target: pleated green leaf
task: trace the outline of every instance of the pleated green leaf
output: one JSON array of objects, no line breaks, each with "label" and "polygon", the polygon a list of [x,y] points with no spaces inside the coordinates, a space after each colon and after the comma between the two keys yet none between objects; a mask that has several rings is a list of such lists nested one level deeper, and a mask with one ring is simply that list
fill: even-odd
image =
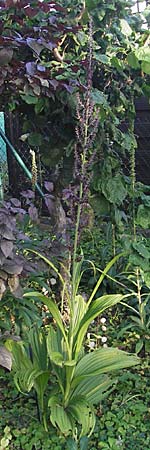
[{"label": "pleated green leaf", "polygon": [[63,340],[62,334],[59,328],[58,328],[55,330],[52,325],[50,325],[47,337],[47,348],[50,359],[51,357],[51,353],[53,352],[57,352],[61,353],[62,351],[62,338]]},{"label": "pleated green leaf", "polygon": [[47,338],[47,348],[49,357],[52,364],[56,364],[53,366],[56,376],[57,374],[58,383],[61,388],[62,391],[64,391],[65,379],[65,371],[63,368],[64,359],[66,358],[66,353],[65,349],[66,345],[62,334],[60,329],[57,326],[56,330],[54,329],[52,325],[49,328],[49,332]]},{"label": "pleated green leaf", "polygon": [[76,261],[74,264],[74,271],[73,286],[72,285],[73,291],[73,298],[75,298],[76,294],[77,294],[83,272],[81,272],[81,270],[83,262],[83,254],[81,254],[81,258],[80,261]]},{"label": "pleated green leaf", "polygon": [[82,399],[77,399],[72,402],[72,404],[69,404],[68,410],[71,415],[75,421],[76,422],[81,425],[81,432],[80,436],[82,436],[89,435],[93,430],[95,426],[95,415],[91,408],[89,406],[86,400]]},{"label": "pleated green leaf", "polygon": [[92,376],[82,380],[78,382],[77,387],[75,388],[71,397],[71,400],[76,399],[76,397],[84,396],[88,402],[92,404],[96,404],[100,402],[114,387],[115,384],[116,386],[116,380],[112,380],[109,378],[103,375],[99,375],[95,376]]},{"label": "pleated green leaf", "polygon": [[52,352],[51,355],[51,359],[52,363],[53,363],[61,367],[63,367],[63,361],[64,363],[63,356],[61,353],[57,352]]},{"label": "pleated green leaf", "polygon": [[74,343],[75,355],[78,356],[78,354],[81,348],[83,341],[84,337],[91,322],[99,315],[108,308],[113,306],[118,303],[126,297],[120,294],[114,294],[110,295],[105,295],[99,298],[98,298],[94,301],[92,303],[89,307],[86,313],[81,321],[79,330],[77,338],[76,338]]},{"label": "pleated green leaf", "polygon": [[48,402],[48,406],[50,407],[55,406],[59,404],[59,400],[58,395],[54,394],[55,395],[52,394],[49,398]]},{"label": "pleated green leaf", "polygon": [[48,307],[49,311],[52,315],[54,320],[55,320],[63,335],[68,346],[68,342],[67,335],[65,332],[65,329],[62,321],[60,312],[57,306],[54,302],[54,301],[40,293],[35,291],[36,292],[32,292],[24,294],[25,297],[36,297],[38,298]]},{"label": "pleated green leaf", "polygon": [[[19,369],[21,370],[17,370],[14,376],[14,380],[18,390],[23,393],[30,392],[34,385],[35,388],[36,382],[40,377],[44,376],[43,383],[44,381],[43,386],[44,388],[46,383],[47,384],[49,374],[50,373],[41,371],[37,368],[34,368],[32,365],[31,367],[25,370],[21,368]],[[37,381],[37,383],[39,389],[39,385]]]},{"label": "pleated green leaf", "polygon": [[128,353],[118,349],[114,348],[99,348],[93,352],[86,355],[80,360],[76,366],[75,372],[74,374],[74,378],[83,379],[90,376],[95,376],[99,374],[110,372],[114,370],[122,369],[136,365],[140,363],[140,359],[136,355],[132,354],[128,354]]},{"label": "pleated green leaf", "polygon": [[61,343],[62,339],[62,334],[60,334],[59,329],[55,330],[54,329],[52,326],[50,326],[47,338],[47,348],[49,357],[51,362],[57,365],[62,367],[64,358],[63,356]]},{"label": "pleated green leaf", "polygon": [[62,406],[54,404],[54,405],[51,406],[51,410],[50,419],[53,426],[57,428],[58,427],[62,433],[67,435],[71,433],[72,431],[72,423],[69,417],[69,415]]},{"label": "pleated green leaf", "polygon": [[42,370],[44,371],[48,369],[48,357],[47,350],[46,339],[44,331],[42,329],[38,329],[36,326],[29,331],[29,340],[32,351],[32,354],[33,364],[37,365]]},{"label": "pleated green leaf", "polygon": [[73,306],[73,311],[72,328],[72,333],[74,336],[77,332],[79,328],[81,321],[85,314],[87,310],[87,305],[82,295],[76,295]]},{"label": "pleated green leaf", "polygon": [[[43,394],[46,387],[48,381],[49,375],[48,365],[47,360],[47,353],[46,355],[46,360],[44,355],[40,362],[40,353],[41,350],[39,346],[39,352],[36,354],[36,346],[31,347],[33,362],[32,362],[23,342],[15,342],[11,341],[11,350],[13,357],[13,368],[15,373],[14,380],[18,390],[24,393],[28,391],[29,393],[33,386],[37,392],[43,390]],[[39,333],[40,335],[40,330]],[[37,357],[38,354],[38,359]]]}]

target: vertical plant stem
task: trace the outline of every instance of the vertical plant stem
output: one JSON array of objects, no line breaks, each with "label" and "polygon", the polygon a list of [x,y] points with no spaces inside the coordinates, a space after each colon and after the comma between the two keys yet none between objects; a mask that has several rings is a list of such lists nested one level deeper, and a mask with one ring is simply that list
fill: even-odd
[{"label": "vertical plant stem", "polygon": [[136,146],[132,145],[131,154],[131,178],[132,196],[132,212],[133,230],[133,240],[136,240],[136,231],[135,214],[135,184],[136,180],[135,167],[135,147]]},{"label": "vertical plant stem", "polygon": [[113,253],[114,258],[116,254],[116,239],[115,230],[115,226],[112,222],[112,239]]},{"label": "vertical plant stem", "polygon": [[86,110],[86,114],[84,128],[84,136],[83,151],[81,157],[82,158],[81,175],[82,178],[80,182],[79,195],[79,201],[77,209],[77,214],[75,230],[74,242],[73,257],[72,281],[72,290],[73,288],[72,297],[73,295],[72,301],[74,301],[74,297],[75,291],[74,293],[75,281],[75,265],[77,254],[77,247],[78,243],[79,231],[80,222],[82,206],[83,190],[83,180],[85,165],[86,161],[86,157],[87,143],[88,135],[89,115],[90,96],[90,92],[88,88],[87,97],[87,98],[85,106]]},{"label": "vertical plant stem", "polygon": [[137,295],[139,306],[140,319],[141,321],[142,327],[144,324],[143,311],[142,304],[141,293],[140,278],[140,271],[138,267],[137,267],[136,271],[137,287]]},{"label": "vertical plant stem", "polygon": [[[133,141],[131,145],[130,158],[130,167],[131,185],[132,204],[132,221],[133,237],[134,242],[136,239],[136,233],[135,214],[135,185],[136,181],[135,162],[135,145]],[[130,130],[133,136],[134,132],[134,117],[133,113],[135,113],[134,103],[134,99],[132,97],[131,102],[131,108],[132,116],[130,122]]]},{"label": "vertical plant stem", "polygon": [[[136,234],[136,228],[135,201],[135,188],[136,180],[135,161],[135,147],[134,142],[131,147],[130,163],[131,165],[131,182],[132,202],[132,224],[133,233],[132,238],[135,243],[137,239]],[[144,325],[143,310],[141,294],[140,277],[140,269],[138,266],[136,269],[136,273],[137,293],[137,297],[138,301],[139,309],[141,324]],[[134,118],[131,119],[130,128],[132,133],[134,133]],[[132,98],[132,109],[134,112],[134,103]]]},{"label": "vertical plant stem", "polygon": [[[38,174],[40,186],[43,188],[43,183],[42,170],[41,159],[39,149],[38,147]],[[40,197],[40,209],[39,207],[40,211],[40,215],[42,211],[42,200]]]}]

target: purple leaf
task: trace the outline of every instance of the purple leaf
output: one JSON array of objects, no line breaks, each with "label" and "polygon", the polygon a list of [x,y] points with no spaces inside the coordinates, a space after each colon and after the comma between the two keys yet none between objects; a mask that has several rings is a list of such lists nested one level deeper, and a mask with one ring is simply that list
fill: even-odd
[{"label": "purple leaf", "polygon": [[27,191],[22,191],[21,194],[24,198],[30,199],[34,199],[35,197],[35,193],[31,190],[25,190]]},{"label": "purple leaf", "polygon": [[59,82],[57,80],[53,79],[48,81],[50,82],[50,83],[54,89],[55,91],[59,85]]},{"label": "purple leaf", "polygon": [[44,199],[46,205],[48,209],[49,213],[51,213],[53,209],[54,205],[53,201],[52,200],[49,196],[45,196]]},{"label": "purple leaf", "polygon": [[19,211],[19,214],[17,216],[17,220],[22,223],[24,220],[24,214],[26,214],[26,212],[24,213],[20,213]]},{"label": "purple leaf", "polygon": [[39,56],[41,52],[43,49],[43,44],[42,46],[40,42],[39,44],[39,39],[37,42],[37,39],[29,38],[29,36],[26,40],[28,46]]},{"label": "purple leaf", "polygon": [[27,63],[26,64],[26,71],[28,75],[33,76],[34,75],[36,70],[36,66],[35,62],[29,62]]},{"label": "purple leaf", "polygon": [[13,56],[13,50],[8,48],[6,49],[7,48],[3,48],[1,49],[0,50],[0,66],[4,66],[10,63],[11,60]]},{"label": "purple leaf", "polygon": [[2,240],[0,244],[0,247],[3,253],[6,258],[10,256],[12,252],[13,248],[13,242],[6,240]]},{"label": "purple leaf", "polygon": [[45,72],[46,71],[45,67],[39,64],[37,64],[37,70],[41,72]]},{"label": "purple leaf", "polygon": [[10,290],[17,298],[22,297],[23,291],[21,287],[19,282],[19,278],[18,275],[14,275],[8,278],[8,285]]},{"label": "purple leaf", "polygon": [[67,200],[73,197],[73,195],[72,191],[68,189],[64,189],[63,192],[63,200]]},{"label": "purple leaf", "polygon": [[19,232],[17,238],[18,236],[18,239],[30,242],[32,240],[28,237],[30,236],[25,235],[23,232]]},{"label": "purple leaf", "polygon": [[56,22],[57,19],[55,15],[52,15],[48,18],[49,24],[54,26]]},{"label": "purple leaf", "polygon": [[43,43],[43,47],[44,47],[51,51],[55,48],[56,48],[56,42],[50,42],[52,41],[47,42],[43,40],[42,43]]},{"label": "purple leaf", "polygon": [[6,261],[8,262],[3,265],[3,270],[9,274],[13,275],[16,274],[14,275],[18,275],[22,272],[23,268],[23,265],[19,265],[15,263],[12,261]]},{"label": "purple leaf", "polygon": [[62,87],[63,85],[64,87],[67,91],[68,92],[71,94],[73,91],[74,90],[72,86],[67,85],[66,83],[62,83]]},{"label": "purple leaf", "polygon": [[[3,295],[6,290],[6,285],[3,277],[3,279],[0,278],[0,301],[2,299]],[[7,281],[7,278],[6,279]]]},{"label": "purple leaf", "polygon": [[0,235],[4,238],[10,240],[15,240],[15,238],[11,230],[7,228],[8,227],[4,225],[0,225]]},{"label": "purple leaf", "polygon": [[53,182],[51,182],[45,181],[44,184],[45,189],[49,192],[52,192],[54,190],[54,186]]},{"label": "purple leaf", "polygon": [[10,352],[3,346],[0,346],[0,366],[4,367],[5,368],[10,371],[12,366],[12,356]]},{"label": "purple leaf", "polygon": [[37,208],[33,205],[31,205],[28,210],[29,215],[31,219],[33,222],[37,222],[38,220],[38,213]]},{"label": "purple leaf", "polygon": [[19,213],[26,214],[26,211],[21,208],[11,207],[10,210],[12,213],[17,213],[15,214]]},{"label": "purple leaf", "polygon": [[0,251],[0,266],[2,266],[6,258],[5,257],[1,250]]},{"label": "purple leaf", "polygon": [[[8,210],[11,205],[11,203],[9,202],[4,201],[3,204],[4,208],[1,208],[1,212],[6,212],[6,210],[7,208]],[[5,207],[6,209],[4,209]]]},{"label": "purple leaf", "polygon": [[15,207],[21,207],[21,202],[16,198],[11,198],[10,201]]}]

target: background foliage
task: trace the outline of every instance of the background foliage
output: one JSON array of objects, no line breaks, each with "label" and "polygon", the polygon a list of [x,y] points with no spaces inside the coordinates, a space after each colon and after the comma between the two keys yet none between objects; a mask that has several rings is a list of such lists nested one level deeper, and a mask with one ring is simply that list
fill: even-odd
[{"label": "background foliage", "polygon": [[[58,4],[46,1],[42,3],[37,1],[29,3],[23,0],[14,4],[13,0],[7,0],[5,4],[1,1],[0,36],[0,62],[1,70],[0,79],[1,109],[19,113],[20,119],[21,139],[36,151],[40,151],[43,162],[50,168],[51,178],[55,187],[53,194],[62,198],[62,192],[72,180],[73,176],[77,92],[84,95],[87,88],[86,84],[89,54],[87,46],[89,13],[93,20],[93,59],[92,100],[99,109],[99,127],[93,150],[96,154],[96,160],[93,164],[93,177],[90,184],[89,205],[89,213],[90,219],[81,235],[82,248],[86,258],[92,260],[102,270],[110,258],[123,249],[126,253],[110,271],[100,291],[95,295],[108,294],[117,290],[121,295],[127,292],[131,294],[130,301],[113,309],[105,315],[110,325],[101,327],[99,316],[92,324],[85,344],[88,351],[100,347],[107,342],[124,350],[134,351],[144,358],[142,366],[136,374],[128,371],[119,376],[117,388],[108,401],[104,403],[104,410],[100,406],[97,410],[97,426],[91,445],[93,450],[98,448],[117,449],[133,448],[133,443],[140,450],[144,438],[145,450],[149,449],[149,441],[147,419],[149,415],[148,373],[149,341],[149,297],[150,275],[149,269],[150,251],[148,230],[150,221],[149,214],[150,195],[149,187],[136,183],[135,162],[137,144],[134,134],[135,99],[144,94],[149,96],[150,53],[149,48],[149,30],[141,28],[143,20],[137,15],[131,16],[131,2],[122,1],[87,0],[85,5],[81,5],[78,0],[72,2],[65,0]],[[52,433],[45,434],[43,444],[43,428],[33,420],[28,435],[27,431],[28,425],[24,416],[25,405],[21,394],[17,395],[14,390],[14,404],[11,418],[7,407],[1,420],[0,425],[2,431],[1,448],[47,449],[51,441],[51,448],[58,449],[65,447],[64,438]],[[9,317],[7,330],[1,338],[5,340],[8,335],[17,331],[23,335],[25,340],[33,331],[33,325],[41,313],[38,325],[51,330],[52,315],[34,300],[14,300],[12,307],[13,296],[8,294],[2,301],[1,330],[6,329],[5,322]],[[58,302],[59,284],[56,278],[56,288],[50,285],[47,272],[20,281],[30,290],[39,288],[40,296],[49,294]],[[83,277],[81,288],[87,295],[98,279],[98,272],[90,270]],[[33,391],[27,394],[27,408],[31,406],[34,415],[37,405],[37,400]],[[37,394],[41,392],[34,373],[30,379],[20,380],[29,383],[27,391],[35,383]],[[0,242],[4,265],[10,257],[7,253],[8,243]],[[52,361],[59,373],[64,362],[55,354]],[[12,235],[7,237],[14,252],[14,228],[12,224],[9,231]],[[6,379],[6,393],[0,393],[3,402],[9,400],[7,377]],[[18,421],[15,403],[19,402],[19,410],[22,414],[20,428]],[[34,231],[30,225],[27,231],[33,241],[38,230]],[[21,242],[19,252],[27,253],[25,242]],[[88,448],[85,441],[80,441],[80,449]],[[32,369],[32,356],[25,363]],[[76,443],[68,441],[67,448],[73,444],[76,450]],[[10,214],[5,210],[3,220]],[[25,345],[29,357],[31,349]],[[5,375],[2,370],[2,384]],[[43,371],[47,371],[47,361]],[[66,215],[68,206],[64,205]],[[140,420],[144,413],[144,421]]]}]

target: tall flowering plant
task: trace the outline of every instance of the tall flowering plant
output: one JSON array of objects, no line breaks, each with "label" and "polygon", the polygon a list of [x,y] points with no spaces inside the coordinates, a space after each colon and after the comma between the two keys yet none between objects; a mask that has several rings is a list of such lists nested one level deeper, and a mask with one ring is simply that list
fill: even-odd
[{"label": "tall flowering plant", "polygon": [[[85,339],[90,323],[108,308],[123,300],[126,296],[119,294],[104,295],[95,299],[95,297],[104,277],[112,266],[117,260],[119,256],[113,258],[100,276],[93,290],[86,301],[79,291],[79,286],[82,274],[82,258],[78,258],[77,253],[83,207],[88,202],[88,193],[91,176],[91,168],[96,152],[92,150],[98,127],[98,121],[99,111],[95,109],[91,96],[92,82],[92,27],[90,22],[88,80],[86,92],[82,99],[78,94],[77,99],[77,114],[78,124],[76,128],[77,140],[75,150],[74,182],[66,193],[71,209],[76,216],[74,234],[74,244],[72,253],[71,290],[67,285],[61,274],[51,261],[41,256],[57,274],[62,284],[63,290],[67,304],[68,316],[67,325],[64,320],[63,310],[60,311],[54,300],[37,292],[25,293],[26,297],[38,298],[46,305],[53,318],[53,323],[49,326],[48,335],[43,337],[45,350],[41,352],[42,338],[32,336],[32,361],[27,352],[25,343],[12,343],[12,349],[14,361],[15,379],[19,389],[29,391],[33,386],[36,390],[40,379],[40,387],[37,391],[39,396],[39,405],[41,405],[41,412],[44,416],[44,424],[47,429],[46,418],[49,412],[51,424],[67,436],[72,434],[72,443],[92,433],[95,425],[95,415],[94,408],[113,388],[116,380],[112,375],[113,371],[138,364],[139,360],[136,355],[131,355],[116,348],[102,348],[94,349],[88,353],[85,349]],[[49,379],[52,384],[52,389],[48,399],[48,409],[44,415],[44,394]],[[111,376],[107,376],[110,371]]]}]

